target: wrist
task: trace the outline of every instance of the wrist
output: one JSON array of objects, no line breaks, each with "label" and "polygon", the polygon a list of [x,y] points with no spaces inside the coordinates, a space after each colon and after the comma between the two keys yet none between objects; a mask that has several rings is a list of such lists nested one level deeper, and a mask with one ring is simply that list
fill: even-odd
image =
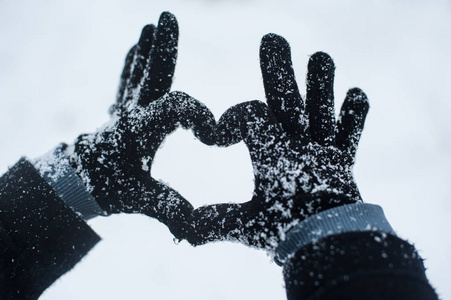
[{"label": "wrist", "polygon": [[55,191],[62,200],[75,212],[80,215],[86,220],[94,217],[98,215],[103,215],[104,213],[100,206],[90,192],[88,187],[80,177],[78,173],[71,163],[70,155],[66,154],[67,145],[63,144],[55,149],[35,160],[34,165],[41,175]]},{"label": "wrist", "polygon": [[381,207],[377,205],[361,203],[355,203],[353,204],[343,205],[319,212],[303,220],[288,231],[284,239],[278,245],[276,249],[275,261],[281,266],[286,260],[300,249],[325,237],[342,233],[352,232],[375,231],[393,235],[396,235],[394,231],[387,220]]},{"label": "wrist", "polygon": [[[407,293],[407,297],[395,297],[395,290],[402,289],[401,295],[406,295],[406,291],[412,286],[407,283],[414,281],[417,290],[420,285],[426,287],[433,295],[433,291],[428,285],[422,260],[413,246],[393,235],[383,233],[379,231],[368,231],[364,232],[350,232],[327,236],[300,249],[284,263],[283,270],[288,299],[423,299],[436,299],[436,297],[415,297],[414,293]],[[344,296],[339,290],[346,292]]]}]

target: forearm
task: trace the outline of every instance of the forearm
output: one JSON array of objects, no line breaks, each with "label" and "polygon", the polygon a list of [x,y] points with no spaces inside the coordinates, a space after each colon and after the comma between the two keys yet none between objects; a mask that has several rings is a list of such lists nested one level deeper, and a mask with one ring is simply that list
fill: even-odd
[{"label": "forearm", "polygon": [[[391,233],[387,233],[388,229],[382,225],[384,220],[375,216],[370,216],[366,226],[364,221],[366,217],[361,219],[363,229],[358,229],[358,227],[322,235],[317,239],[312,239],[310,243],[305,243],[284,261],[284,275],[288,299],[438,299],[426,276],[423,261],[416,251],[415,247]],[[352,223],[356,223],[355,218],[351,217]],[[374,223],[379,221],[378,225],[374,227]],[[342,222],[338,227],[343,228]],[[342,218],[349,219],[349,215]],[[316,219],[315,215],[311,217]]]},{"label": "forearm", "polygon": [[73,267],[100,239],[94,231],[70,208],[64,203],[50,186],[40,175],[33,165],[25,159],[21,160],[0,178],[0,223],[1,229],[0,242],[2,250],[0,268],[0,299],[35,299],[58,278]]}]

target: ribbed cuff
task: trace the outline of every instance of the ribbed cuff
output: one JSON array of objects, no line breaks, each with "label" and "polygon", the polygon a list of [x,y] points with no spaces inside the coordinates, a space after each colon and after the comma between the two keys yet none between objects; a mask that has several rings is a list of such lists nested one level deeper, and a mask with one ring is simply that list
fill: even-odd
[{"label": "ribbed cuff", "polygon": [[94,198],[87,190],[82,180],[71,166],[69,160],[64,154],[61,145],[53,151],[41,157],[35,161],[34,165],[41,175],[57,193],[63,201],[77,213],[81,214],[83,219],[87,220],[98,215],[102,215],[103,211]]},{"label": "ribbed cuff", "polygon": [[348,232],[375,231],[396,235],[387,220],[381,207],[377,205],[360,203],[341,206],[323,211],[308,218],[302,221],[287,233],[285,240],[281,241],[276,249],[275,262],[281,266],[287,259],[301,248],[324,237],[331,235]]}]

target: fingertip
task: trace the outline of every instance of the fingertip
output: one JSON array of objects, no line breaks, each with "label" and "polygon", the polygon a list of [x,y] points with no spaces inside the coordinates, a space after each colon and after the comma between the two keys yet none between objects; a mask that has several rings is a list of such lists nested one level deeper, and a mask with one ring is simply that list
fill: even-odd
[{"label": "fingertip", "polygon": [[333,60],[330,55],[324,52],[320,51],[317,52],[310,56],[308,66],[309,70],[313,69],[311,68],[315,68],[319,71],[316,72],[322,72],[320,73],[328,72],[326,73],[333,72],[335,69],[335,65]]},{"label": "fingertip", "polygon": [[176,17],[171,13],[167,11],[164,11],[160,16],[158,23],[158,27],[163,27],[168,28],[168,30],[174,31],[178,32],[178,23]]},{"label": "fingertip", "polygon": [[151,24],[147,24],[142,28],[140,40],[147,37],[152,37],[154,29],[155,29],[155,25]]},{"label": "fingertip", "polygon": [[313,60],[323,60],[327,61],[328,60],[332,61],[332,60],[331,56],[327,53],[322,51],[318,51],[316,52],[310,56],[310,59]]},{"label": "fingertip", "polygon": [[358,111],[364,115],[366,115],[369,109],[369,101],[367,95],[359,88],[355,87],[348,90],[345,100],[345,104],[348,108],[348,110],[351,109],[355,111],[357,110]]},{"label": "fingertip", "polygon": [[169,20],[170,21],[176,21],[176,18],[172,13],[168,11],[165,11],[160,14],[159,23],[161,23]]},{"label": "fingertip", "polygon": [[346,97],[351,101],[356,102],[360,102],[365,103],[369,105],[368,97],[367,96],[360,88],[356,87],[355,87],[348,90],[347,95]]},{"label": "fingertip", "polygon": [[207,106],[201,102],[192,98],[191,98],[195,103],[197,107],[195,109],[197,113],[195,116],[193,131],[195,136],[203,143],[209,146],[216,145],[216,122],[215,118],[213,114]]},{"label": "fingertip", "polygon": [[220,118],[216,129],[217,141],[217,145],[226,147],[237,143],[246,138],[246,132],[245,127],[253,127],[255,120],[259,116],[264,115],[264,112],[267,111],[267,105],[259,100],[254,100],[237,104],[226,110]]},{"label": "fingertip", "polygon": [[266,54],[264,53],[271,52],[290,53],[290,48],[289,44],[287,40],[281,36],[273,33],[270,33],[263,36],[261,42],[260,48],[261,52],[261,54]]},{"label": "fingertip", "polygon": [[172,91],[165,96],[167,103],[172,103],[175,107],[174,111],[178,111],[177,115],[182,118],[180,121],[182,125],[185,129],[191,128],[195,136],[203,143],[207,145],[214,145],[216,141],[215,133],[216,123],[213,113],[208,108],[206,105],[196,99],[181,91]]},{"label": "fingertip", "polygon": [[240,128],[240,110],[239,105],[235,105],[224,112],[219,119],[217,123],[216,130],[216,145],[222,147],[226,147],[237,143],[242,140]]},{"label": "fingertip", "polygon": [[213,114],[208,110],[204,110],[206,111],[201,112],[201,119],[194,125],[192,129],[195,136],[197,138],[205,145],[212,146],[216,144],[216,123]]},{"label": "fingertip", "polygon": [[153,24],[150,24],[143,27],[140,38],[138,42],[138,44],[141,50],[148,51],[150,50],[152,44],[155,27]]},{"label": "fingertip", "polygon": [[284,45],[282,44],[288,45],[288,44],[287,40],[283,37],[277,34],[273,33],[268,33],[262,37],[261,43],[264,44],[272,43],[279,44]]},{"label": "fingertip", "polygon": [[250,120],[256,119],[265,118],[265,119],[269,117],[269,108],[267,104],[259,100],[251,100],[253,101],[244,102],[243,105],[245,108],[245,113],[246,111],[249,116],[251,116]]}]

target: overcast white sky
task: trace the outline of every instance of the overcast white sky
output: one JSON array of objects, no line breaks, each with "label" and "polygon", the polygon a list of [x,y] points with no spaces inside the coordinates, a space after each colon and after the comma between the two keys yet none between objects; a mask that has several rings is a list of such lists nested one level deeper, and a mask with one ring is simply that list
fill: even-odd
[{"label": "overcast white sky", "polygon": [[[450,75],[451,67],[451,5],[446,1],[313,1],[284,0],[214,1],[186,0],[132,1],[0,1],[0,173],[4,172],[22,156],[37,157],[61,142],[71,143],[80,133],[91,132],[108,120],[108,108],[114,101],[119,76],[127,50],[137,41],[142,27],[148,23],[156,23],[161,12],[167,9],[176,15],[180,28],[179,56],[173,90],[182,90],[208,105],[217,118],[230,106],[243,101],[264,98],[258,56],[260,38],[268,32],[279,33],[290,42],[299,85],[303,88],[308,56],[318,50],[328,52],[336,62],[335,96],[338,108],[348,88],[359,86],[368,94],[371,107],[358,153],[355,176],[365,201],[382,205],[391,223],[400,236],[415,244],[426,261],[428,276],[442,298],[451,298],[450,274],[451,228],[451,122],[449,118],[451,107]],[[95,219],[89,222],[103,239],[86,258],[45,293],[41,299],[228,299],[285,299],[281,269],[262,252],[231,243],[220,243],[194,248],[184,242],[175,246],[167,229],[156,221],[140,216],[114,216]],[[252,169],[245,147],[241,144],[225,149],[207,147],[194,140],[190,132],[178,131],[167,139],[153,167],[153,174],[178,190],[197,207],[207,203],[250,200],[252,191]]]}]

